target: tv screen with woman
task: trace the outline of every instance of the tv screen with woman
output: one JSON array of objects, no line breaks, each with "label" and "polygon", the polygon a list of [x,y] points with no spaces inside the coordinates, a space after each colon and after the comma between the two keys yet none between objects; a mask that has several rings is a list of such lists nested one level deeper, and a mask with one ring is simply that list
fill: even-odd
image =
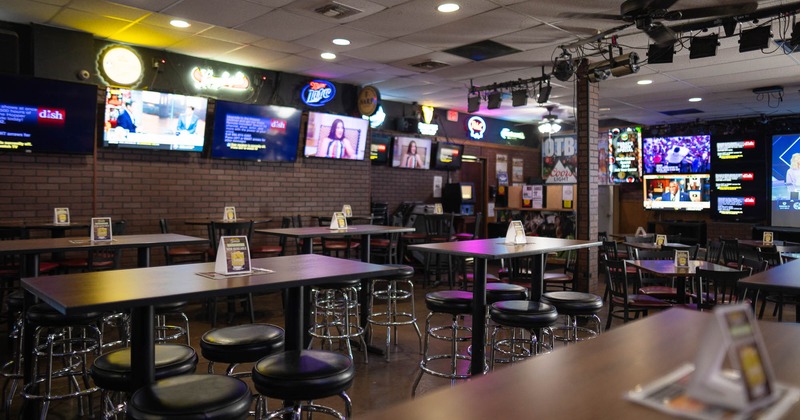
[{"label": "tv screen with woman", "polygon": [[369,121],[357,118],[314,112],[309,112],[304,152],[305,157],[314,157],[338,159],[363,160],[365,153],[367,132]]},{"label": "tv screen with woman", "polygon": [[396,137],[394,144],[392,166],[396,167],[414,169],[429,169],[432,143],[430,139],[416,138]]}]

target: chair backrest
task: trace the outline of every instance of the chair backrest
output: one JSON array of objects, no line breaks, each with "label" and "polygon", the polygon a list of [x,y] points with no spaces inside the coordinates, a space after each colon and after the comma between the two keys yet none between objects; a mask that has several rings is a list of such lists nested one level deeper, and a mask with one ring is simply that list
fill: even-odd
[{"label": "chair backrest", "polygon": [[[87,269],[91,271],[113,269],[120,269],[121,263],[122,249],[111,249],[101,248],[88,252]],[[112,223],[112,235],[125,235],[126,222],[123,220],[119,220]]]},{"label": "chair backrest", "polygon": [[608,235],[606,231],[598,231],[598,240],[601,241],[605,241],[609,240],[608,237]]},{"label": "chair backrest", "polygon": [[436,239],[442,239],[449,240],[453,233],[453,221],[454,217],[452,213],[448,214],[427,214],[424,218],[426,229],[426,233],[429,240]]},{"label": "chair backrest", "polygon": [[473,235],[472,239],[480,239],[482,230],[481,228],[483,220],[483,213],[478,211],[475,215],[475,223],[474,228]]},{"label": "chair backrest", "polygon": [[728,239],[720,238],[720,240],[723,244],[722,255],[722,264],[734,263],[738,263],[740,255],[738,244],[738,239]]},{"label": "chair backrest", "polygon": [[637,253],[637,259],[642,260],[668,260],[673,259],[675,254],[673,249],[649,250],[640,249]]},{"label": "chair backrest", "polygon": [[767,267],[770,268],[782,264],[783,262],[780,252],[777,251],[775,247],[758,247],[757,250],[757,254],[759,261],[764,261],[767,263]]},{"label": "chair backrest", "polygon": [[218,249],[219,241],[222,236],[246,236],[249,243],[252,237],[253,225],[253,220],[249,221],[243,221],[219,223],[214,221],[211,222],[211,227],[210,231],[212,236],[213,237],[209,238],[214,250]]},{"label": "chair backrest", "polygon": [[625,260],[617,259],[607,259],[603,257],[611,299],[615,298],[622,299],[627,304],[629,286],[627,274],[627,268]]},{"label": "chair backrest", "polygon": [[708,242],[706,249],[706,261],[713,263],[719,263],[723,251],[724,245],[721,241],[717,240],[712,240]]},{"label": "chair backrest", "polygon": [[707,270],[697,267],[695,277],[696,281],[700,286],[698,309],[708,309],[720,304],[732,304],[741,301],[738,285],[739,280],[749,275],[749,270],[723,271]]},{"label": "chair backrest", "polygon": [[768,267],[767,261],[744,257],[740,258],[740,265],[739,269],[745,271],[749,271],[750,275],[765,271]]},{"label": "chair backrest", "polygon": [[169,233],[168,223],[166,219],[163,218],[159,220],[159,224],[161,233],[164,234]]},{"label": "chair backrest", "polygon": [[800,245],[775,245],[775,249],[781,256],[781,262],[784,263],[788,261],[783,257],[784,252],[785,253],[800,253]]},{"label": "chair backrest", "polygon": [[603,240],[600,249],[601,254],[606,256],[609,259],[618,259],[619,255],[618,246],[616,241]]}]

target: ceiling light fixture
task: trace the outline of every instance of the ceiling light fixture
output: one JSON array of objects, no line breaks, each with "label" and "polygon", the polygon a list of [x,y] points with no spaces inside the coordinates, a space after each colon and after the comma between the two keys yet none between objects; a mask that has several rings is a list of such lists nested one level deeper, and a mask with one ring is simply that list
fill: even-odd
[{"label": "ceiling light fixture", "polygon": [[473,113],[479,110],[480,106],[480,101],[481,99],[479,95],[471,95],[473,96],[468,96],[468,113]]},{"label": "ceiling light fixture", "polygon": [[648,79],[638,80],[637,83],[639,85],[649,85],[653,83],[653,81]]},{"label": "ceiling light fixture", "polygon": [[492,91],[487,97],[487,109],[496,109],[500,108],[502,100],[502,93],[498,91]]},{"label": "ceiling light fixture", "polygon": [[552,86],[550,85],[549,78],[545,85],[545,81],[540,83],[540,87],[539,94],[537,98],[537,103],[542,104],[546,103],[549,99],[552,90]]},{"label": "ceiling light fixture", "polygon": [[538,131],[543,134],[548,134],[548,136],[556,133],[560,131],[562,127],[561,126],[560,121],[552,112],[553,107],[547,107],[548,114],[544,115],[542,120],[538,124]]},{"label": "ceiling light fixture", "polygon": [[336,45],[342,46],[346,46],[351,44],[351,42],[347,39],[341,38],[337,38],[332,40],[332,43]]},{"label": "ceiling light fixture", "polygon": [[648,60],[648,64],[672,63],[675,53],[675,48],[674,43],[666,46],[660,46],[657,44],[653,44],[649,45],[647,54]]},{"label": "ceiling light fixture", "polygon": [[188,22],[184,20],[178,19],[174,19],[170,21],[170,25],[174,27],[181,28],[187,28],[191,26],[192,25]]},{"label": "ceiling light fixture", "polygon": [[[619,77],[638,72],[640,68],[639,63],[639,56],[635,51],[629,53],[620,55],[598,62],[590,64],[587,70],[587,76],[590,82],[596,82],[608,79],[611,75]],[[610,48],[609,53],[614,52]]]},{"label": "ceiling light fixture", "polygon": [[443,3],[437,7],[437,10],[442,13],[451,13],[459,10],[460,8],[459,4],[453,3]]},{"label": "ceiling light fixture", "polygon": [[326,60],[332,60],[336,58],[336,54],[328,52],[324,52],[320,54],[320,57]]},{"label": "ceiling light fixture", "polygon": [[526,106],[528,99],[528,93],[527,89],[521,88],[517,88],[519,89],[512,90],[512,107]]},{"label": "ceiling light fixture", "polygon": [[694,97],[687,100],[690,102],[698,102],[702,101],[702,98],[700,97]]},{"label": "ceiling light fixture", "polygon": [[693,37],[690,42],[690,53],[689,58],[692,59],[715,56],[718,44],[718,33],[706,36],[698,37]]},{"label": "ceiling light fixture", "polygon": [[561,55],[555,60],[552,73],[559,81],[563,81],[565,82],[569,80],[575,72],[575,68],[573,64],[571,55],[567,51],[566,49],[562,49]]}]

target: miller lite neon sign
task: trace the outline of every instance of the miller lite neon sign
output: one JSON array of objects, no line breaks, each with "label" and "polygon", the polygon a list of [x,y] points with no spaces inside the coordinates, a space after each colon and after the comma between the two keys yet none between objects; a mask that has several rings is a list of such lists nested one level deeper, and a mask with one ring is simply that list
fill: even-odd
[{"label": "miller lite neon sign", "polygon": [[301,93],[302,100],[307,106],[317,107],[325,105],[333,99],[336,93],[336,88],[331,82],[323,80],[311,80],[303,89]]}]

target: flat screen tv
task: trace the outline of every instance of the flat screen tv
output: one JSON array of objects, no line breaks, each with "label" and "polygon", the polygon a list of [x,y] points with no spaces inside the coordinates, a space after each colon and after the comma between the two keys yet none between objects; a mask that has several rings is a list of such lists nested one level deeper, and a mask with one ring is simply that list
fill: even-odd
[{"label": "flat screen tv", "polygon": [[767,190],[767,166],[765,152],[767,142],[759,136],[731,135],[715,137],[712,147],[712,196],[711,207],[713,219],[740,222],[749,222],[762,221],[766,219],[769,200]]},{"label": "flat screen tv", "polygon": [[711,202],[709,178],[709,174],[691,174],[689,175],[643,175],[643,205],[646,210],[696,211],[709,210]]},{"label": "flat screen tv", "polygon": [[384,134],[378,134],[372,133],[370,141],[370,161],[374,164],[385,165],[389,160],[391,153],[391,143],[392,137]]},{"label": "flat screen tv", "polygon": [[711,152],[711,135],[687,135],[685,136],[657,137],[645,137],[642,141],[642,150],[643,174],[701,174],[710,172]]},{"label": "flat screen tv", "polygon": [[133,90],[109,87],[106,92],[103,146],[114,147],[202,152],[205,139],[207,98],[149,91]]},{"label": "flat screen tv", "polygon": [[394,141],[392,165],[394,167],[414,169],[430,169],[432,141],[428,139],[404,137],[396,137]]},{"label": "flat screen tv", "polygon": [[369,121],[364,119],[316,112],[309,112],[306,128],[304,153],[305,157],[313,157],[356,160],[364,160]]},{"label": "flat screen tv", "polygon": [[214,109],[214,125],[211,148],[211,158],[265,161],[284,161],[291,162],[296,160],[302,112],[295,108],[267,105],[257,105],[223,101],[216,101]]},{"label": "flat screen tv", "polygon": [[800,226],[800,134],[781,134],[772,136],[771,183],[771,226]]},{"label": "flat screen tv", "polygon": [[61,81],[4,75],[0,77],[0,151],[67,153],[82,154],[90,154],[94,151],[97,123],[97,86],[91,85],[65,82]]},{"label": "flat screen tv", "polygon": [[640,182],[642,173],[641,158],[641,127],[630,127],[626,128],[614,128],[608,131],[608,175],[612,183],[629,183]]},{"label": "flat screen tv", "polygon": [[435,143],[433,146],[433,168],[443,170],[460,169],[461,165],[464,148],[464,145],[460,144],[446,143]]}]

